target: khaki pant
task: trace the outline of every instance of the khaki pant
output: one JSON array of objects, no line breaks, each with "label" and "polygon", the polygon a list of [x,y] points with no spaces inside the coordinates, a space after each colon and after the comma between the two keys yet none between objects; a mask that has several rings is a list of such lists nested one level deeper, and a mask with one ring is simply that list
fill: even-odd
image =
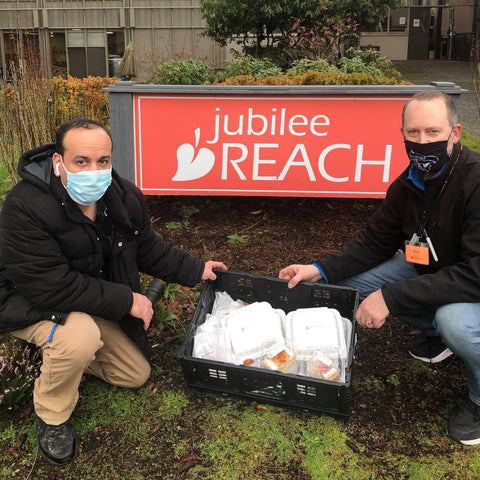
[{"label": "khaki pant", "polygon": [[137,346],[121,329],[117,323],[78,312],[71,312],[64,325],[57,325],[50,343],[48,339],[54,324],[51,320],[42,321],[24,329],[12,332],[14,336],[41,347],[43,360],[40,369],[40,374],[35,383],[33,396],[35,412],[46,424],[57,425],[68,420],[78,400],[78,389],[83,373],[92,374],[111,384],[124,387],[139,387],[146,382],[150,374],[150,365]]}]

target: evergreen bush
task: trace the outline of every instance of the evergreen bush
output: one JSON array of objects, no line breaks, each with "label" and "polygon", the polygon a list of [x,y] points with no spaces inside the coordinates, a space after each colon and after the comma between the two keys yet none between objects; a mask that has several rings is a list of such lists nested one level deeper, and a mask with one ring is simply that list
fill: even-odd
[{"label": "evergreen bush", "polygon": [[382,76],[400,79],[401,75],[399,71],[396,70],[392,62],[388,57],[384,56],[377,50],[372,49],[362,50],[353,47],[346,50],[344,57],[349,59],[358,58],[362,60],[363,64],[369,67],[374,67],[382,72]]},{"label": "evergreen bush", "polygon": [[377,68],[373,66],[366,65],[361,58],[357,57],[349,58],[343,57],[337,62],[338,70],[344,73],[348,73],[352,74],[357,73],[366,73],[371,75],[375,77],[383,77],[383,72]]},{"label": "evergreen bush", "polygon": [[309,71],[324,72],[333,71],[337,70],[336,66],[332,65],[325,59],[320,59],[316,60],[307,58],[303,58],[294,61],[292,65],[286,72],[287,75],[294,75],[303,74]]},{"label": "evergreen bush", "polygon": [[242,75],[249,75],[253,77],[257,80],[261,78],[272,76],[279,76],[283,75],[283,70],[279,67],[269,58],[258,58],[248,55],[243,56],[239,56],[235,59],[231,61],[225,61],[224,64],[226,68],[223,72],[219,73],[218,78],[221,81],[231,77]]},{"label": "evergreen bush", "polygon": [[155,84],[172,85],[197,85],[208,84],[213,82],[215,75],[213,69],[203,61],[191,59],[184,60],[171,60],[158,66],[151,82]]}]

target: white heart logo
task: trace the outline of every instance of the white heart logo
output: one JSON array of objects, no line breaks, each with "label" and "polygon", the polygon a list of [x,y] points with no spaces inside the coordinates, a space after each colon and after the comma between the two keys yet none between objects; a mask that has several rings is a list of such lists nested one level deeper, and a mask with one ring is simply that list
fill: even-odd
[{"label": "white heart logo", "polygon": [[198,179],[208,174],[214,166],[215,160],[214,154],[210,149],[204,148],[200,148],[195,155],[195,151],[198,146],[200,135],[200,127],[195,130],[195,146],[188,143],[180,145],[177,149],[177,169],[176,173],[172,179],[172,181],[186,181]]}]

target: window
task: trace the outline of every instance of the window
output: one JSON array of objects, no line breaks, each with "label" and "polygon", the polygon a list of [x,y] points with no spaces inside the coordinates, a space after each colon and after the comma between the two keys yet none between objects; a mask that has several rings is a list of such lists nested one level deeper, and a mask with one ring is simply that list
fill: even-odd
[{"label": "window", "polygon": [[52,69],[52,76],[60,76],[65,78],[67,75],[67,58],[66,51],[65,32],[56,32],[52,31],[49,33],[50,41],[50,54]]},{"label": "window", "polygon": [[67,49],[70,75],[82,78],[89,76],[106,76],[106,43],[105,32],[102,30],[75,30],[67,30]]}]

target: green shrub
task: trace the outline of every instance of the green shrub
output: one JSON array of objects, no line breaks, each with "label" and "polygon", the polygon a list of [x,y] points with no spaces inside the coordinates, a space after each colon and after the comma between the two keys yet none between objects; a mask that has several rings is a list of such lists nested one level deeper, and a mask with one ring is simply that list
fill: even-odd
[{"label": "green shrub", "polygon": [[50,87],[50,93],[53,107],[54,123],[52,127],[52,137],[55,130],[64,122],[76,117],[86,117],[104,124],[108,126],[110,121],[109,100],[108,93],[103,91],[103,88],[110,86],[118,80],[113,77],[96,77],[90,76],[82,79],[70,76],[68,78],[54,77],[49,81]]},{"label": "green shrub", "polygon": [[301,75],[287,75],[263,78],[256,81],[252,75],[243,75],[229,78],[223,83],[227,85],[287,85],[291,86],[296,85],[387,85],[410,84],[410,82],[400,81],[394,78],[380,77],[376,77],[368,73],[344,73],[339,71],[325,72],[314,72],[310,71]]},{"label": "green shrub", "polygon": [[294,61],[292,65],[286,72],[287,75],[294,75],[303,74],[309,71],[322,72],[334,71],[338,69],[335,66],[330,64],[326,59],[320,59],[316,60],[307,58],[302,58]]},{"label": "green shrub", "polygon": [[384,56],[377,50],[370,49],[368,50],[362,50],[351,47],[345,53],[345,58],[353,59],[354,58],[358,58],[362,60],[363,64],[369,67],[374,67],[382,72],[382,76],[400,79],[401,75],[399,71],[396,70],[392,62],[389,58]]},{"label": "green shrub", "polygon": [[231,61],[224,61],[225,70],[218,75],[219,81],[223,81],[231,77],[235,77],[240,75],[245,76],[252,76],[256,80],[271,76],[281,76],[283,73],[282,69],[274,64],[273,61],[268,58],[256,58],[247,54],[246,56],[239,56],[235,59]]},{"label": "green shrub", "polygon": [[203,61],[191,59],[187,59],[185,60],[172,60],[159,65],[153,77],[152,83],[156,84],[171,85],[199,85],[211,83],[214,79],[214,70]]},{"label": "green shrub", "polygon": [[337,64],[340,71],[344,73],[364,73],[369,74],[375,77],[380,77],[384,76],[381,70],[373,66],[366,65],[361,58],[357,57],[350,58],[342,57]]},{"label": "green shrub", "polygon": [[280,42],[280,43],[263,47],[256,56],[253,49],[246,48],[243,53],[246,55],[252,54],[251,55],[261,59],[268,59],[275,65],[280,68],[284,71],[290,67],[292,62],[292,58],[290,54],[284,46],[284,43]]}]

